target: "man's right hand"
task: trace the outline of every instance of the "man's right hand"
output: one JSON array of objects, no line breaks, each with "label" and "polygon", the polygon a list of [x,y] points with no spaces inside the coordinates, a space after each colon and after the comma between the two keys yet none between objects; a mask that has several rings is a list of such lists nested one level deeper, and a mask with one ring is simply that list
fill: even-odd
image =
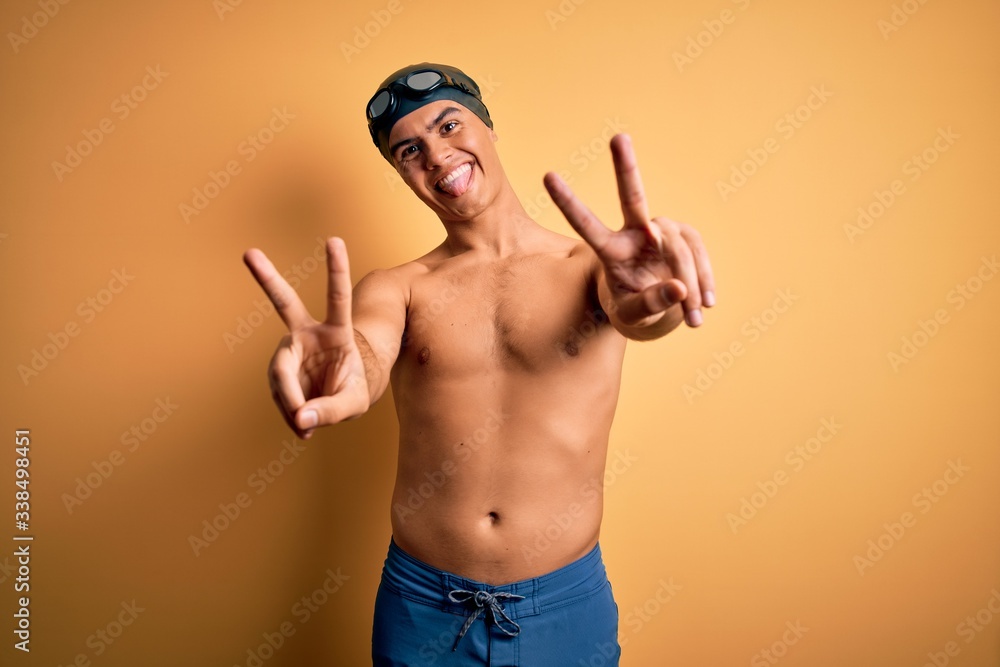
[{"label": "man's right hand", "polygon": [[355,338],[352,322],[352,287],[346,248],[342,238],[330,237],[326,243],[328,274],[327,314],[325,321],[317,321],[311,316],[296,292],[278,272],[261,250],[251,249],[244,254],[244,261],[290,331],[282,338],[270,363],[268,371],[272,396],[286,421],[299,437],[308,440],[315,428],[340,422],[363,414],[370,406],[370,395],[363,362]]}]

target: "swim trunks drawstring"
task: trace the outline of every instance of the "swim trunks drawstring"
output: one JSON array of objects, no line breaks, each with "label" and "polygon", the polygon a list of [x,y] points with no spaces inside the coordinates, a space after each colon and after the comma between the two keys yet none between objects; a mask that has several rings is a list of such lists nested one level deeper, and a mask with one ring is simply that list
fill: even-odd
[{"label": "swim trunks drawstring", "polygon": [[[458,635],[453,646],[453,651],[457,650],[458,645],[473,623],[484,611],[488,611],[495,625],[507,635],[512,637],[518,635],[521,627],[508,616],[499,601],[525,599],[523,595],[517,595],[507,592],[490,593],[482,590],[472,591],[460,589],[455,589],[448,594],[449,599],[453,602],[466,604],[471,603],[475,605],[475,609],[465,622]],[[514,628],[510,632],[501,622],[504,621]]]}]

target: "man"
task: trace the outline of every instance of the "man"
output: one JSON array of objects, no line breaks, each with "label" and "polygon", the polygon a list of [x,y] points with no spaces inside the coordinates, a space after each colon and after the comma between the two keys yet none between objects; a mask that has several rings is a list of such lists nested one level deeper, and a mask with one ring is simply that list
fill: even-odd
[{"label": "man", "polygon": [[373,646],[374,665],[526,665],[533,667],[618,663],[617,611],[598,548],[603,496],[602,481],[626,341],[660,338],[685,320],[692,328],[702,324],[702,307],[714,305],[714,285],[707,255],[697,233],[689,226],[649,215],[630,139],[620,134],[610,141],[625,221],[620,232],[609,231],[552,172],[543,179],[550,194],[583,242],[541,228],[526,214],[503,171],[495,148],[496,134],[475,82],[454,67],[424,63],[391,74],[372,98],[366,111],[373,141],[411,189],[442,220],[446,239],[429,253],[400,266],[367,274],[352,291],[345,245],[338,237],[327,240],[329,283],[326,321],[313,320],[297,295],[259,250],[247,251],[245,261],[289,328],[269,366],[272,394],[289,427],[307,439],[317,428],[362,415],[392,385],[400,429],[398,468],[392,503],[392,537],[376,601]]}]

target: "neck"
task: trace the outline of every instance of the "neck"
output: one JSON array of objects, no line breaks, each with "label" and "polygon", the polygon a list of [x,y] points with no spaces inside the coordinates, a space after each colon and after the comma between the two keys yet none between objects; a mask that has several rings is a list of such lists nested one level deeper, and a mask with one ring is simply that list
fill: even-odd
[{"label": "neck", "polygon": [[509,183],[506,179],[503,186],[495,199],[481,212],[467,219],[459,220],[441,219],[447,234],[444,245],[453,256],[470,251],[483,252],[496,257],[505,257],[511,255],[541,228],[526,212]]}]

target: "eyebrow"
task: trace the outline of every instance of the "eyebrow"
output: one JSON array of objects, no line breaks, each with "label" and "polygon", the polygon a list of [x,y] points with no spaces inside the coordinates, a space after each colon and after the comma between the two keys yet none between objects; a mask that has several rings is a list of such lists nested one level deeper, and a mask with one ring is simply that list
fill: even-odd
[{"label": "eyebrow", "polygon": [[[447,107],[430,123],[426,127],[426,131],[430,132],[446,117],[455,113],[460,113],[460,109],[456,107]],[[411,137],[402,140],[394,144],[390,148],[390,155],[394,155],[398,148],[417,141],[417,137]]]}]

